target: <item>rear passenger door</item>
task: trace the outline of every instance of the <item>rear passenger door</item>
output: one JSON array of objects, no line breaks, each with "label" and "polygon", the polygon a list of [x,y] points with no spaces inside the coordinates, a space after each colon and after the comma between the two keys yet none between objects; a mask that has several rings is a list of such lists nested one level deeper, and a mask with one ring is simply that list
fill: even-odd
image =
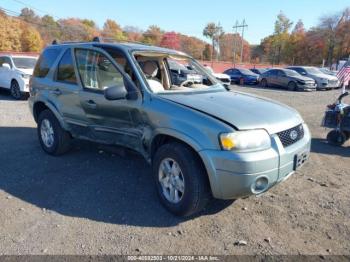
[{"label": "rear passenger door", "polygon": [[[77,48],[75,51],[75,58],[81,84],[83,89],[79,92],[80,103],[88,120],[90,128],[94,136],[94,140],[109,144],[116,144],[132,148],[138,151],[142,151],[142,146],[141,141],[143,134],[143,126],[141,122],[140,109],[142,99],[132,100],[125,99],[110,101],[104,97],[104,90],[108,87],[116,85],[124,84],[124,77],[128,77],[118,62],[105,52],[98,49],[90,48]],[[114,65],[118,63],[119,69]]]},{"label": "rear passenger door", "polygon": [[90,137],[90,131],[88,125],[88,120],[85,115],[84,111],[81,107],[79,93],[81,88],[78,84],[77,77],[77,73],[74,68],[73,52],[71,48],[67,48],[61,55],[57,64],[53,77],[54,83],[53,81],[51,92],[50,90],[51,95],[55,97],[53,101],[57,101],[57,105],[61,114],[65,121],[69,125],[72,135],[78,137]]}]

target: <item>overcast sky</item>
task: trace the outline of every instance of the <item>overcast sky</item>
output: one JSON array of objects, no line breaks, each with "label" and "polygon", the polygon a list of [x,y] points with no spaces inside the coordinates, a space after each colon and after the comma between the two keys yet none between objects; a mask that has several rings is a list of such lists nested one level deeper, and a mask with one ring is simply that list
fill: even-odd
[{"label": "overcast sky", "polygon": [[233,32],[232,27],[238,19],[239,23],[245,18],[248,26],[244,37],[252,44],[258,44],[262,38],[272,33],[275,19],[278,13],[282,11],[295,23],[298,19],[302,19],[307,29],[317,24],[319,18],[323,15],[341,11],[346,7],[350,7],[350,0],[252,0],[248,1],[224,0],[209,1],[205,0],[197,1],[180,0],[172,1],[160,0],[156,1],[134,0],[102,0],[98,1],[94,0],[61,0],[57,1],[37,0],[0,0],[0,7],[2,7],[18,12],[24,7],[34,7],[39,15],[50,14],[57,18],[75,17],[92,19],[101,27],[106,19],[110,18],[115,20],[122,26],[130,25],[139,27],[144,30],[150,25],[155,24],[167,31],[174,31],[196,36],[205,39],[202,35],[202,31],[207,22],[220,22],[226,32]]}]

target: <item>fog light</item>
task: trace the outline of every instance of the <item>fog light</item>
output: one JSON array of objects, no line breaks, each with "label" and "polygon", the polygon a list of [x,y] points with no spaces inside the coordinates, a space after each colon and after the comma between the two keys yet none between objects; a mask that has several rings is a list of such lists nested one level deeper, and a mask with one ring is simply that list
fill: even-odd
[{"label": "fog light", "polygon": [[252,191],[254,194],[258,194],[266,190],[268,186],[268,179],[265,177],[260,177],[253,183],[252,187]]}]

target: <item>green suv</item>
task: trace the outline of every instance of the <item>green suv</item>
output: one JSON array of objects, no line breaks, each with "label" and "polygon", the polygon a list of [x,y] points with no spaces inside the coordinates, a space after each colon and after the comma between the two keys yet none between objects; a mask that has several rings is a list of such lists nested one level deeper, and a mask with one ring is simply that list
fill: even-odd
[{"label": "green suv", "polygon": [[[152,167],[152,173],[161,202],[172,213],[182,216],[189,216],[202,210],[211,198],[224,199],[234,199],[261,194],[293,174],[308,159],[310,148],[310,134],[306,124],[294,109],[276,102],[251,95],[226,90],[223,84],[191,57],[178,51],[132,43],[103,43],[96,39],[92,42],[59,44],[55,43],[45,49],[38,60],[30,85],[30,95],[29,104],[34,118],[38,125],[37,132],[40,143],[44,151],[51,155],[61,155],[70,149],[72,139],[83,139],[105,144],[123,146],[139,152]],[[168,66],[175,61],[195,73],[180,82],[174,82],[174,72]]]}]

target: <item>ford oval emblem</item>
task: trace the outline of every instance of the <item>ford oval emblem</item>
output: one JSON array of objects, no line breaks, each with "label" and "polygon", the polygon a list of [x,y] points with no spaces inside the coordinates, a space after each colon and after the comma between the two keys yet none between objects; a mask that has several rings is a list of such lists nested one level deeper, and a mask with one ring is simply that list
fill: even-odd
[{"label": "ford oval emblem", "polygon": [[298,132],[296,130],[292,130],[290,133],[290,137],[292,140],[296,140],[298,137]]}]

